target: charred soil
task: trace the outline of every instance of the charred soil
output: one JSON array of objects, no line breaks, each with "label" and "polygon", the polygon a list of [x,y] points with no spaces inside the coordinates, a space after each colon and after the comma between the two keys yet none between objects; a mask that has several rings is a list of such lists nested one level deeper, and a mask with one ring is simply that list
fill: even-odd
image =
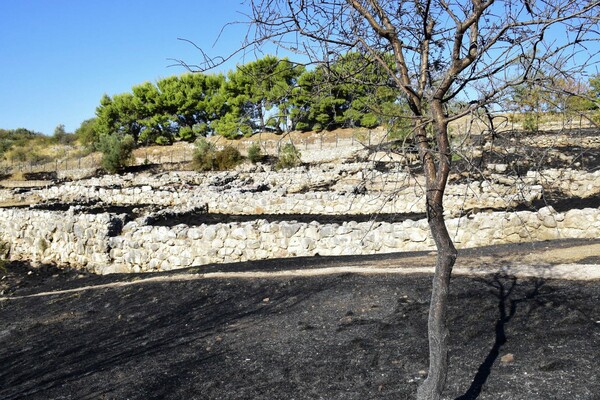
[{"label": "charred soil", "polygon": [[[316,277],[212,278],[206,272],[241,270],[270,271],[286,269],[311,269],[352,264],[409,266],[432,259],[429,253],[361,257],[311,258],[210,266],[178,273],[96,276],[75,271],[18,264],[9,264],[1,274],[5,299],[0,300],[0,398],[9,399],[313,399],[412,399],[427,367],[426,325],[431,277],[425,274],[328,274]],[[450,298],[451,360],[446,399],[599,399],[600,377],[596,364],[600,356],[600,285],[596,282],[541,279],[522,280],[496,273],[481,277],[453,277]],[[462,252],[465,262],[476,263],[480,257],[496,258],[499,267],[528,254],[534,258],[547,252],[568,252],[573,243],[547,242],[542,247],[504,246]]]}]

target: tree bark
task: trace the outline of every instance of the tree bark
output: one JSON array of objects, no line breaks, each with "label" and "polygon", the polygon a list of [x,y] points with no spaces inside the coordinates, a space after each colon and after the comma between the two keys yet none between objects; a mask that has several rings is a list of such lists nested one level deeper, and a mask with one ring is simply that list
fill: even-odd
[{"label": "tree bark", "polygon": [[423,162],[426,181],[426,207],[429,227],[437,250],[436,266],[433,280],[428,321],[429,363],[428,376],[417,391],[417,400],[440,400],[445,385],[448,367],[448,340],[449,334],[446,321],[449,288],[452,269],[457,256],[457,252],[451,239],[445,224],[443,209],[443,197],[450,171],[451,155],[447,124],[441,100],[435,99],[431,105],[434,118],[435,142],[437,146],[437,154],[429,147],[424,127],[417,131],[417,141]]},{"label": "tree bark", "polygon": [[448,367],[448,329],[446,323],[446,316],[448,301],[448,294],[452,269],[456,259],[457,253],[444,223],[442,203],[431,203],[428,197],[429,226],[437,248],[437,255],[435,272],[433,280],[432,291],[428,321],[429,359],[429,365],[428,376],[418,389],[417,394],[417,400],[439,400],[445,385]]}]

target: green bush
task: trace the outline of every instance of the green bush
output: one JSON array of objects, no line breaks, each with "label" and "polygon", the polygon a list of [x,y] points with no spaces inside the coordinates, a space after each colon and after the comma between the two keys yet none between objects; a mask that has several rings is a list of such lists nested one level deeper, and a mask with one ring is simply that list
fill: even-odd
[{"label": "green bush", "polygon": [[261,161],[263,158],[262,151],[260,145],[256,143],[253,143],[248,149],[248,159],[254,164]]},{"label": "green bush", "polygon": [[210,142],[203,138],[200,138],[195,142],[196,148],[193,155],[193,169],[197,171],[208,171],[216,169],[216,164],[215,160],[216,156],[216,150],[214,144]]},{"label": "green bush", "polygon": [[101,166],[109,173],[115,173],[124,167],[130,164],[132,160],[132,155],[135,145],[133,137],[129,135],[122,136],[114,134],[106,135],[101,137],[98,144],[98,149],[102,154]]},{"label": "green bush", "polygon": [[232,169],[236,166],[242,161],[242,157],[239,151],[235,148],[231,146],[226,146],[223,150],[219,151],[215,154],[215,161],[217,169],[222,171]]},{"label": "green bush", "polygon": [[301,164],[300,158],[301,154],[292,143],[288,143],[280,149],[279,156],[278,160],[275,166],[276,169],[281,169],[292,168],[297,166]]},{"label": "green bush", "polygon": [[193,168],[197,171],[226,170],[232,169],[241,162],[243,158],[238,150],[231,146],[226,146],[222,151],[216,151],[215,145],[203,138],[201,138],[196,141],[196,148],[193,155]]},{"label": "green bush", "polygon": [[522,126],[525,131],[530,132],[537,132],[539,128],[539,117],[536,113],[527,112],[524,117]]}]

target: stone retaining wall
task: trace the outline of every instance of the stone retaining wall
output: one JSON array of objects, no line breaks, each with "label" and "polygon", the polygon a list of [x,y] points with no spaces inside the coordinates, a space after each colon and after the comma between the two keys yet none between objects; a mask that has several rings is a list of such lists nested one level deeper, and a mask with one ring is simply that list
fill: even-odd
[{"label": "stone retaining wall", "polygon": [[109,238],[120,233],[124,222],[123,217],[107,213],[94,215],[90,214],[76,214],[69,212],[46,211],[22,209],[0,209],[0,242],[10,244],[9,255],[11,259],[21,259],[81,267],[101,268],[110,263],[109,254]]},{"label": "stone retaining wall", "polygon": [[[191,227],[182,224],[172,227],[144,225],[141,219],[127,223],[120,231],[121,217],[110,214],[93,215],[20,209],[16,210],[0,210],[0,240],[10,246],[10,258],[67,264],[101,273],[153,271],[168,270],[213,263],[300,256],[368,254],[433,249],[426,220],[408,221],[397,223],[375,222],[332,224],[285,222],[269,222],[262,220],[239,223],[224,223]],[[600,209],[571,210],[565,213],[557,213],[549,206],[536,212],[509,212],[483,213],[447,220],[448,228],[458,247],[463,248],[494,244],[536,241],[563,238],[596,238],[600,236]]]},{"label": "stone retaining wall", "polygon": [[[163,206],[193,207],[207,203],[211,212],[254,214],[267,213],[331,213],[422,212],[422,185],[409,175],[401,172],[385,174],[363,168],[362,163],[353,166],[324,168],[320,172],[300,170],[277,173],[217,173],[209,174],[187,173],[169,173],[158,176],[147,175],[133,176],[110,176],[74,182],[24,192],[0,188],[0,202],[12,203],[25,202],[102,202],[106,204],[125,205],[153,204]],[[446,191],[445,208],[452,211],[474,208],[505,208],[540,198],[542,190],[558,190],[570,196],[585,197],[597,194],[600,190],[600,171],[588,172],[567,169],[563,170],[550,169],[537,172],[532,171],[522,178],[492,174],[489,181],[475,181],[468,184],[449,184]],[[299,189],[333,181],[343,175],[331,191],[303,191]],[[353,190],[362,181],[379,187],[362,195],[352,194]],[[259,192],[252,190],[260,185],[279,189]],[[230,181],[231,187],[217,184]]]}]

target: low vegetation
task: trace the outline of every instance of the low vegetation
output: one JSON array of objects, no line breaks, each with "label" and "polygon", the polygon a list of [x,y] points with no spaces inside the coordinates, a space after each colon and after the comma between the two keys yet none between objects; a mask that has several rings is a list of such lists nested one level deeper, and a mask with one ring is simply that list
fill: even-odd
[{"label": "low vegetation", "polygon": [[264,156],[263,157],[261,146],[257,143],[253,143],[248,149],[248,159],[254,164],[255,164],[263,160]]},{"label": "low vegetation", "polygon": [[217,150],[215,145],[203,138],[196,141],[196,148],[194,152],[192,164],[194,170],[199,171],[230,170],[234,168],[244,160],[239,150],[231,146],[226,146],[221,150]]},{"label": "low vegetation", "polygon": [[286,143],[280,150],[277,162],[276,161],[275,168],[278,169],[286,169],[296,167],[301,164],[301,153],[297,149],[292,143]]},{"label": "low vegetation", "polygon": [[115,134],[102,137],[97,147],[102,154],[101,166],[109,173],[115,173],[130,164],[132,160],[132,153],[135,146],[133,138],[129,135],[121,136]]}]

